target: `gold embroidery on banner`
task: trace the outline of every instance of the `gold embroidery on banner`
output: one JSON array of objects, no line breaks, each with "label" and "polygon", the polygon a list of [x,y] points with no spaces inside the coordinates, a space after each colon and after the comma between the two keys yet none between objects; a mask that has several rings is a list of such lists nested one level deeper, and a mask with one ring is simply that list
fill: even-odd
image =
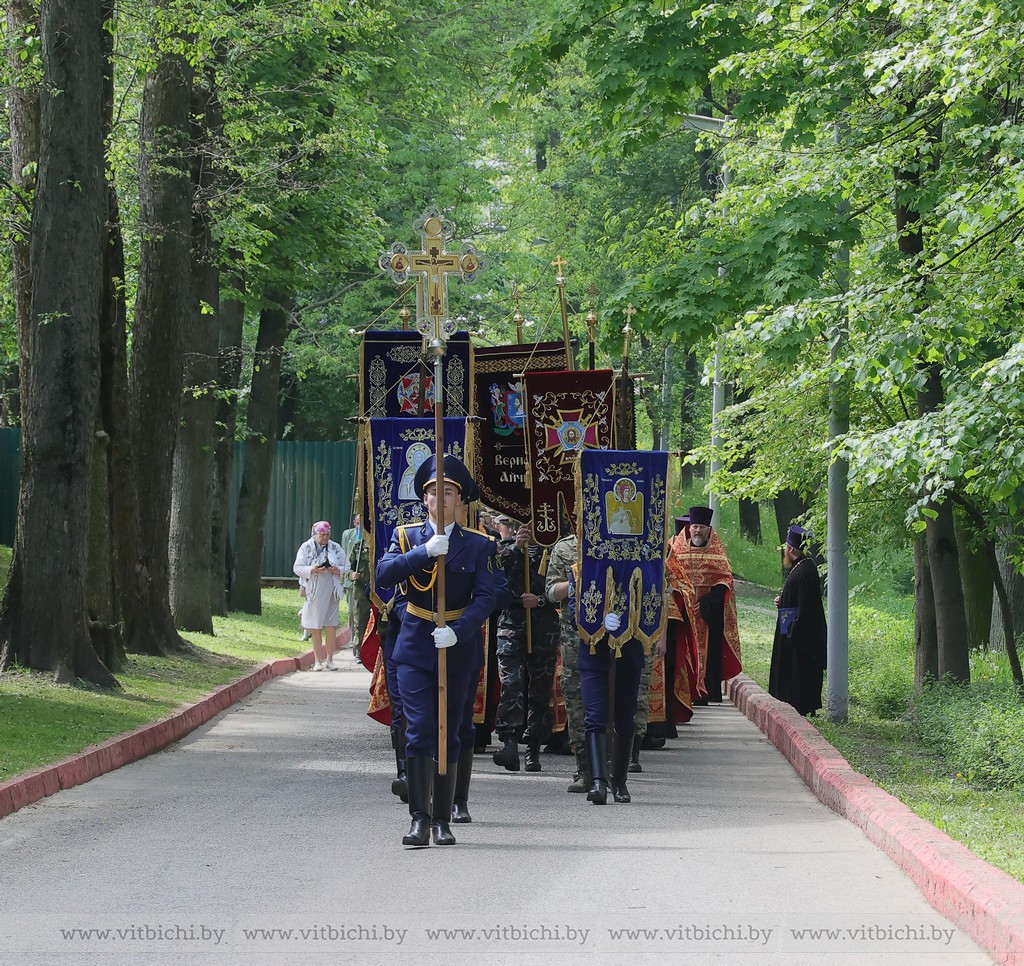
[{"label": "gold embroidery on banner", "polygon": [[468,416],[465,405],[467,398],[465,377],[466,377],[465,369],[461,357],[454,353],[449,359],[446,369],[446,384],[445,389],[447,416],[464,417]]},{"label": "gold embroidery on banner", "polygon": [[369,418],[382,418],[386,416],[387,389],[386,384],[386,367],[384,363],[379,357],[375,357],[372,361],[369,368],[369,397],[367,411],[363,415]]}]

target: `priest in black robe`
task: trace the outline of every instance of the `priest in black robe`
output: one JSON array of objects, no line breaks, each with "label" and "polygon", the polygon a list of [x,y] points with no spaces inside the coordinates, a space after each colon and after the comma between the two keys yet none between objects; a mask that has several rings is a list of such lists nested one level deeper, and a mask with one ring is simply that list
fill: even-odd
[{"label": "priest in black robe", "polygon": [[781,595],[776,598],[778,617],[774,640],[769,679],[769,692],[772,696],[793,706],[802,715],[812,714],[822,707],[822,688],[827,659],[827,634],[820,579],[815,561],[807,552],[809,535],[805,528],[793,525],[789,529],[784,550],[784,565],[788,571]]}]

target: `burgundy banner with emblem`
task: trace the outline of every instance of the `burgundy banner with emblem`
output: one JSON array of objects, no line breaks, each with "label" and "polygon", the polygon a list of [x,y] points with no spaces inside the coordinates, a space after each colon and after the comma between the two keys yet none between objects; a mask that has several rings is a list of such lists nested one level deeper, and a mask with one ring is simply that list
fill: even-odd
[{"label": "burgundy banner with emblem", "polygon": [[475,478],[481,490],[483,502],[502,513],[524,520],[530,516],[530,496],[526,481],[526,456],[522,374],[529,370],[546,371],[564,371],[567,364],[565,347],[563,341],[475,348],[474,357],[474,392],[475,414],[478,418]]},{"label": "burgundy banner with emblem", "polygon": [[559,503],[573,523],[576,517],[575,496],[575,466],[583,449],[608,449],[611,444],[614,415],[614,374],[611,369],[553,372],[526,372],[524,379],[526,399],[526,428],[531,494],[531,510],[535,541],[543,546],[552,546],[559,538]]}]

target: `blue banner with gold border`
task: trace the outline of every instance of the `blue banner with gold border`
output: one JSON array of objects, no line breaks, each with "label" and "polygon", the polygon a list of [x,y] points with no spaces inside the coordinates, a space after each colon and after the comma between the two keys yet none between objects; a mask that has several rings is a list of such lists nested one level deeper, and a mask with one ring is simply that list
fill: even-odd
[{"label": "blue banner with gold border", "polygon": [[[422,337],[418,332],[401,330],[369,330],[364,333],[360,353],[360,398],[361,416],[372,419],[392,417],[413,418],[433,414],[434,389],[433,384],[433,370],[422,362]],[[458,331],[448,338],[443,362],[445,415],[453,417],[469,417],[472,407],[473,351],[468,331]],[[422,411],[419,399],[421,388],[424,394]]]},{"label": "blue banner with gold border", "polygon": [[[383,608],[393,595],[393,588],[378,588],[375,579],[375,566],[388,549],[395,529],[401,525],[420,522],[426,519],[426,508],[412,487],[416,469],[435,452],[435,422],[433,418],[371,419],[364,426],[367,467],[367,521],[366,534],[371,555],[371,599],[378,608]],[[467,449],[466,420],[461,418],[444,418],[443,422],[444,452],[466,462],[473,456]]]},{"label": "blue banner with gold border", "polygon": [[[578,590],[576,604],[578,628],[581,640],[594,646],[607,632],[609,647],[617,651],[630,639],[640,640],[648,651],[664,630],[667,613],[664,604],[664,563],[668,541],[669,459],[665,451],[583,450],[577,469],[577,507],[581,507]],[[612,634],[605,631],[604,617],[613,612],[621,618],[620,630]]]}]

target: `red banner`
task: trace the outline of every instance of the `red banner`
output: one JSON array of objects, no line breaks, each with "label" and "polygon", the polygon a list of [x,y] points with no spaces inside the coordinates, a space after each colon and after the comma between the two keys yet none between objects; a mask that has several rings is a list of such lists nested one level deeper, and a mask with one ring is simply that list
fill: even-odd
[{"label": "red banner", "polygon": [[551,372],[527,372],[524,377],[526,400],[526,432],[534,539],[543,546],[551,546],[559,539],[559,517],[562,513],[575,523],[575,466],[583,449],[609,449],[611,444],[614,415],[614,374],[611,369]]},{"label": "red banner", "polygon": [[530,516],[530,496],[526,480],[527,464],[524,427],[523,374],[528,370],[561,371],[566,369],[566,352],[562,341],[475,348],[474,398],[475,414],[478,418],[475,476],[481,491],[483,502],[502,513],[524,520]]}]

